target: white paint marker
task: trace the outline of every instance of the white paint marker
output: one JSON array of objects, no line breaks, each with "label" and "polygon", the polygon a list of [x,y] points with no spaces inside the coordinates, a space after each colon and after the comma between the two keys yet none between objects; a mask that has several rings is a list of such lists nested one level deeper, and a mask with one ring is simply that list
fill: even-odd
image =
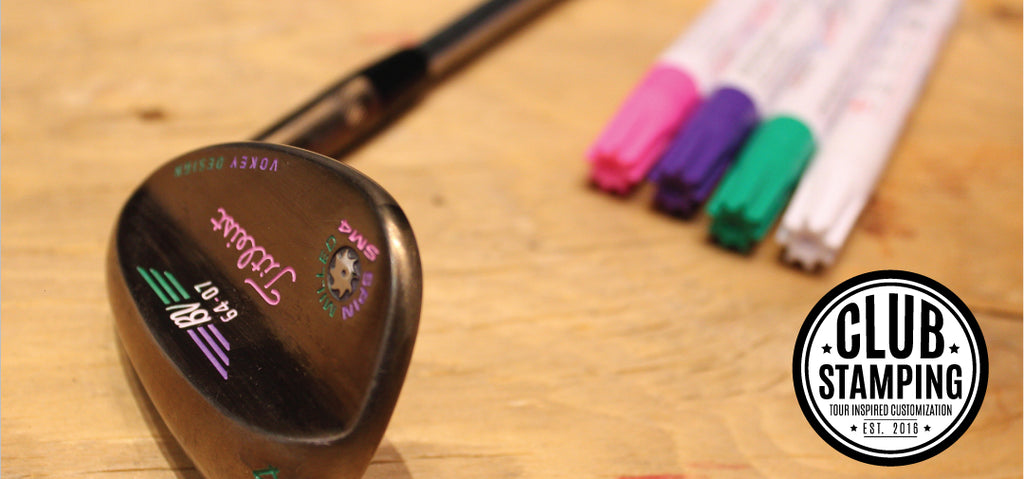
[{"label": "white paint marker", "polygon": [[905,0],[898,4],[888,25],[884,27],[875,44],[872,61],[860,86],[841,114],[818,155],[812,162],[797,188],[777,233],[777,240],[784,246],[784,258],[808,269],[832,263],[872,193],[945,37],[956,19],[958,0]]}]

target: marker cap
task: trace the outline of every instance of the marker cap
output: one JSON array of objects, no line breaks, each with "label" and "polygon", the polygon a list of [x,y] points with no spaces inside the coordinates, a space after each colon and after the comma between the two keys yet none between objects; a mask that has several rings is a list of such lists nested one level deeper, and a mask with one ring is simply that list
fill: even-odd
[{"label": "marker cap", "polygon": [[750,131],[754,128],[759,120],[758,108],[749,97],[738,89],[726,87],[716,90],[706,102],[700,106],[689,121],[685,124],[653,171],[652,179],[659,185],[655,200],[658,207],[672,214],[689,217],[708,198]]},{"label": "marker cap", "polygon": [[711,234],[722,245],[742,251],[746,251],[763,238],[787,202],[799,178],[815,151],[815,141],[811,129],[804,123],[792,117],[780,116],[765,122],[756,129],[740,154],[734,166],[725,176],[720,186],[708,204],[708,212],[712,217]]},{"label": "marker cap", "polygon": [[693,79],[683,71],[671,66],[658,64],[654,67],[634,90],[615,116],[595,142],[588,153],[592,166],[591,178],[602,189],[621,194],[627,193],[644,177],[668,145],[672,137],[701,100]]}]

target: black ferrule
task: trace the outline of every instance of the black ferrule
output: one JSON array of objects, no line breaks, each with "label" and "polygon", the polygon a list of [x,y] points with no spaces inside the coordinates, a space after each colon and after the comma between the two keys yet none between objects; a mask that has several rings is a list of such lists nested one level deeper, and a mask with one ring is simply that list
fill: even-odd
[{"label": "black ferrule", "polygon": [[404,94],[409,91],[416,88],[420,82],[426,78],[428,71],[428,58],[420,49],[413,48],[401,50],[371,65],[363,70],[363,74],[368,78],[376,90],[382,104],[385,108]]},{"label": "black ferrule", "polygon": [[357,145],[410,104],[427,84],[428,74],[428,58],[421,50],[409,48],[394,53],[337,82],[275,124],[253,138],[257,141],[286,144],[335,157]]}]

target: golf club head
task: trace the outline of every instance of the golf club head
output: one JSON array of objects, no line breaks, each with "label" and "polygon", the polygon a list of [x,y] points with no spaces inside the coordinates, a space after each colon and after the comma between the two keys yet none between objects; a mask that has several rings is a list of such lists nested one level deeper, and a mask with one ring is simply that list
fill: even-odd
[{"label": "golf club head", "polygon": [[261,478],[361,477],[384,433],[405,377],[417,331],[422,287],[419,255],[411,228],[397,204],[381,187],[353,169],[327,157],[298,148],[265,143],[245,142],[210,146],[182,155],[157,170],[131,196],[115,225],[107,263],[107,284],[120,340],[141,383],[172,434],[205,477]]}]

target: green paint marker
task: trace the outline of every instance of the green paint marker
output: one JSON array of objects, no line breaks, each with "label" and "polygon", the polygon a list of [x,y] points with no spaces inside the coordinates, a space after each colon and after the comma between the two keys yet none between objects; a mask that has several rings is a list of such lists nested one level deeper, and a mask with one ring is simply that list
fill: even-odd
[{"label": "green paint marker", "polygon": [[709,203],[708,210],[713,219],[711,226],[711,234],[721,245],[741,251],[747,251],[765,235],[785,205],[805,167],[809,162],[815,150],[815,137],[807,124],[792,116],[779,116],[766,121],[756,129],[739,156],[735,165],[728,173]]},{"label": "green paint marker", "polygon": [[764,237],[785,206],[796,184],[826,132],[856,86],[862,67],[862,58],[867,55],[873,39],[892,10],[894,0],[867,0],[836,3],[831,10],[827,31],[813,47],[813,52],[788,89],[780,96],[773,109],[776,113],[755,129],[708,204],[707,209],[712,218],[711,235],[723,246],[745,252]]}]

